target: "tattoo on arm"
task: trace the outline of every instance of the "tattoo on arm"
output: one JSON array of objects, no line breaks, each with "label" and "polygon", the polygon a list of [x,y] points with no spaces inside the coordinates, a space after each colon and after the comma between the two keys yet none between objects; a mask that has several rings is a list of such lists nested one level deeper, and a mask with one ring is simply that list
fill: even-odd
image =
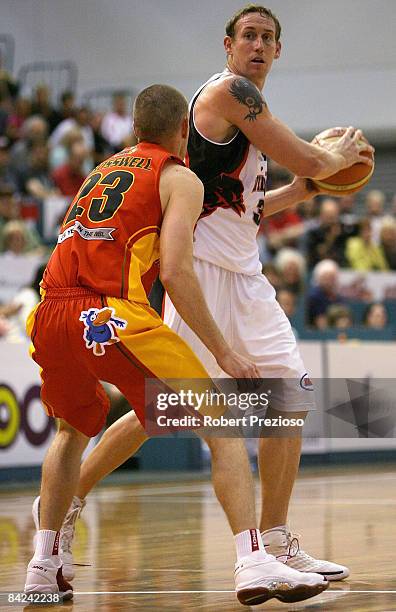
[{"label": "tattoo on arm", "polygon": [[255,121],[257,116],[261,113],[266,104],[257,88],[252,82],[247,79],[242,77],[233,79],[230,85],[229,90],[232,96],[241,104],[245,105],[248,109],[248,114],[243,118],[249,121]]}]

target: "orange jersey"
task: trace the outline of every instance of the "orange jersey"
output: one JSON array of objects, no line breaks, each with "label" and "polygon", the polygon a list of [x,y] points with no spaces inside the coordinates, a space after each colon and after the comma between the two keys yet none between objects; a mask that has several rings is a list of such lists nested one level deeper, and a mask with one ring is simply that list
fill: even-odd
[{"label": "orange jersey", "polygon": [[141,143],[136,146],[121,151],[99,165],[89,174],[73,201],[64,219],[58,239],[58,243],[47,266],[42,283],[42,289],[69,287],[86,287],[99,294],[140,302],[147,302],[147,296],[158,273],[159,251],[159,237],[162,220],[162,214],[159,187],[160,172],[168,159],[180,164],[184,163],[157,144]]}]

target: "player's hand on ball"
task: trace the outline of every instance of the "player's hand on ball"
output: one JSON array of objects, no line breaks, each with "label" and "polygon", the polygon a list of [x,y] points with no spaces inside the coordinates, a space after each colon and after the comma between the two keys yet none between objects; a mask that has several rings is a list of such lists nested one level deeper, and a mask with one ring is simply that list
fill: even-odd
[{"label": "player's hand on ball", "polygon": [[373,166],[373,159],[374,149],[364,137],[362,131],[353,127],[349,127],[342,133],[343,128],[332,128],[315,136],[316,142],[314,143],[332,152],[341,156],[344,160],[343,168],[348,168],[357,163],[363,163],[369,166]]}]

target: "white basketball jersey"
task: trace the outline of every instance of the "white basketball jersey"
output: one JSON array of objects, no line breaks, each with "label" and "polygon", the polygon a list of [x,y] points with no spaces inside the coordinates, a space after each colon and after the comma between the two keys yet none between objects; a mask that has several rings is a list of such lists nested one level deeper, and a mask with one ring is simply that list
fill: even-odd
[{"label": "white basketball jersey", "polygon": [[225,71],[212,77],[195,93],[190,106],[190,134],[188,146],[189,167],[195,172],[204,184],[205,189],[203,210],[195,231],[194,256],[200,259],[208,261],[231,271],[253,275],[261,271],[256,237],[263,209],[267,172],[267,161],[265,156],[249,142],[245,135],[239,130],[228,143],[217,143],[209,140],[199,133],[194,123],[194,106],[199,95],[206,86],[215,80],[229,77],[230,72]]}]

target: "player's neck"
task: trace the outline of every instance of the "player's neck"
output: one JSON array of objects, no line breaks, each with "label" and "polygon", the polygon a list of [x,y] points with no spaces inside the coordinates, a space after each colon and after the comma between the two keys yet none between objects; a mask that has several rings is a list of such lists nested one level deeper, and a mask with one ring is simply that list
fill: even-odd
[{"label": "player's neck", "polygon": [[261,78],[262,79],[248,77],[244,74],[240,73],[235,69],[232,67],[227,63],[225,68],[225,72],[247,78],[253,82],[260,91],[262,91],[264,87],[266,77],[265,76]]}]

